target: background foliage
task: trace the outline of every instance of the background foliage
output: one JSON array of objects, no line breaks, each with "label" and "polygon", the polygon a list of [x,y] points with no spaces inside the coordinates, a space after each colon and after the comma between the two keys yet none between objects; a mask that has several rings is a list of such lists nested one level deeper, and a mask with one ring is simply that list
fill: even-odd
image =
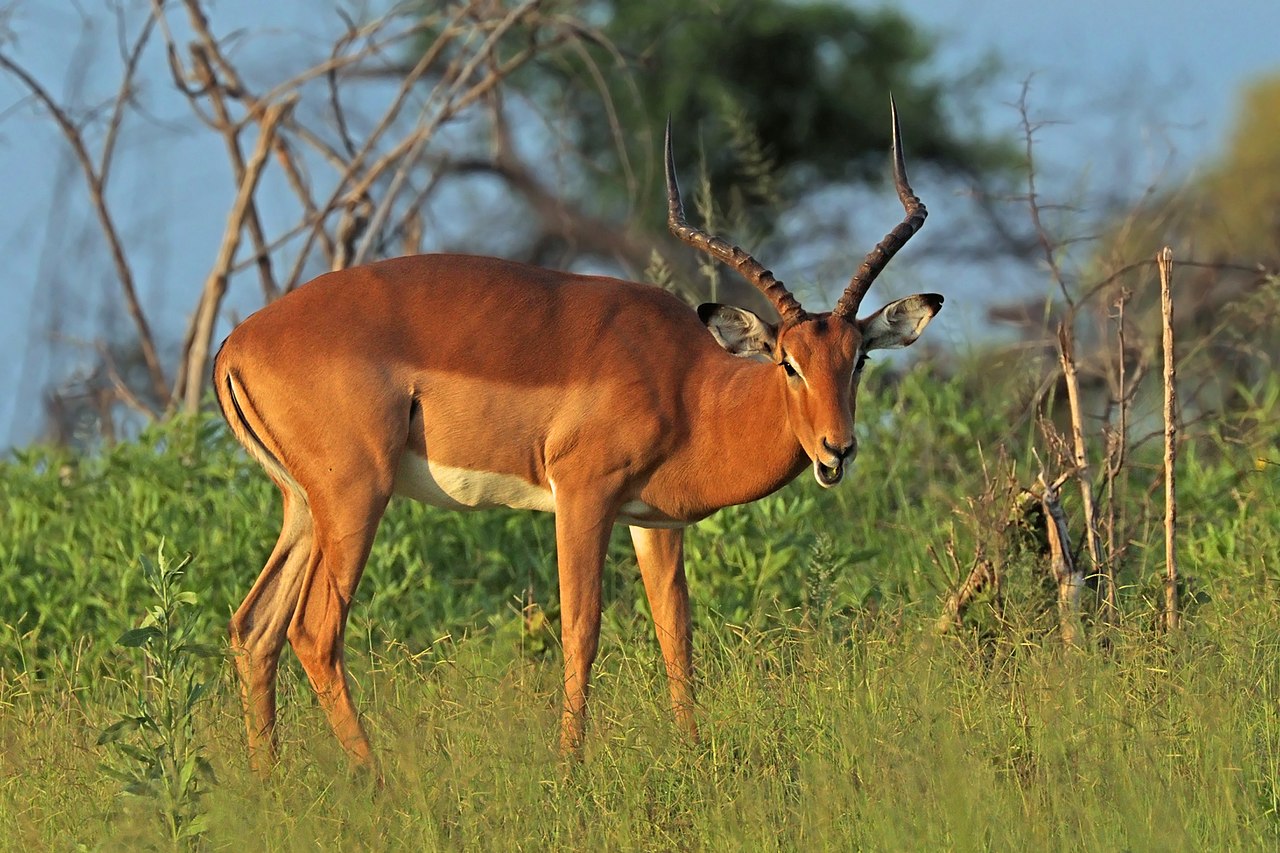
[{"label": "background foliage", "polygon": [[[903,117],[908,162],[973,177],[1011,168],[1016,161],[1012,145],[983,136],[955,118],[990,78],[995,62],[944,80],[930,69],[936,42],[905,16],[888,8],[861,8],[842,3],[741,0],[710,4],[667,1],[629,3],[604,0],[587,4],[582,16],[600,26],[601,38],[589,51],[554,51],[522,70],[511,86],[546,113],[562,117],[577,133],[572,143],[576,151],[596,152],[580,195],[585,199],[616,199],[637,194],[636,180],[623,181],[633,164],[655,164],[660,172],[658,129],[671,117],[677,163],[702,163],[720,209],[740,207],[770,216],[757,217],[756,227],[769,229],[779,200],[769,189],[781,180],[787,198],[798,198],[834,183],[883,183],[887,177],[884,156],[889,144],[886,93],[893,92]],[[660,180],[641,181],[637,210],[656,231],[666,229]],[[756,194],[732,196],[745,179]]]},{"label": "background foliage", "polygon": [[[497,511],[457,515],[396,501],[379,534],[346,638],[358,693],[388,775],[388,790],[372,797],[361,778],[348,778],[299,669],[286,666],[282,699],[285,763],[276,783],[264,789],[248,775],[233,669],[221,660],[204,664],[213,686],[192,721],[219,783],[202,796],[204,843],[352,843],[374,828],[395,847],[469,848],[477,837],[520,844],[597,843],[612,847],[830,844],[880,847],[1268,846],[1280,836],[1276,793],[1280,788],[1280,644],[1271,628],[1280,616],[1280,383],[1270,382],[1249,412],[1205,426],[1184,451],[1182,553],[1189,601],[1185,630],[1165,638],[1156,633],[1163,549],[1152,459],[1139,453],[1125,509],[1136,521],[1121,575],[1124,621],[1105,643],[1068,654],[1058,643],[1043,559],[1034,546],[1010,550],[1004,609],[976,608],[966,630],[943,639],[932,634],[943,596],[959,581],[940,553],[970,554],[988,531],[972,523],[965,508],[985,489],[998,451],[1024,476],[1031,463],[1026,427],[995,416],[1012,387],[992,385],[977,359],[946,379],[924,364],[900,375],[879,365],[866,379],[860,410],[863,452],[846,485],[825,493],[805,478],[755,505],[726,509],[691,530],[688,549],[705,744],[681,745],[669,722],[659,656],[626,536],[616,537],[606,572],[606,621],[587,761],[574,772],[558,771],[553,753],[559,673],[551,516]],[[139,622],[153,602],[139,560],[167,538],[169,552],[190,551],[191,638],[221,645],[227,619],[274,540],[279,511],[272,487],[214,420],[179,420],[91,457],[42,448],[25,451],[0,469],[7,524],[0,528],[0,830],[25,845],[152,843],[165,835],[117,797],[96,738],[134,700],[136,663],[112,641]]]}]

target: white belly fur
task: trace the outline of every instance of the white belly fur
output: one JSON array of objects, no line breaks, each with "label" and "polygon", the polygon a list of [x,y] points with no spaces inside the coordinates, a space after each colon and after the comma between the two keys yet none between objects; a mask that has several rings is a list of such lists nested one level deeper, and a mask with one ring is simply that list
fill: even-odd
[{"label": "white belly fur", "polygon": [[[476,509],[503,506],[519,509],[555,512],[554,490],[530,483],[517,476],[451,467],[427,460],[413,453],[404,453],[401,458],[394,484],[395,493],[422,503],[454,510]],[[686,526],[685,522],[668,518],[642,501],[632,500],[621,506],[617,522],[643,527],[677,528]]]},{"label": "white belly fur", "polygon": [[451,509],[474,509],[499,506],[554,512],[554,499],[551,491],[526,481],[518,476],[457,468],[429,461],[413,453],[403,453],[393,486],[396,493],[425,504]]}]

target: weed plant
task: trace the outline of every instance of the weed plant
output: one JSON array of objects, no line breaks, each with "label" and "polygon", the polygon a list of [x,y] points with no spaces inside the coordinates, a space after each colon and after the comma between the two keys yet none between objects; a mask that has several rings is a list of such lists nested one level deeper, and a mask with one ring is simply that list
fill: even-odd
[{"label": "weed plant", "polygon": [[196,604],[196,594],[179,586],[190,557],[176,564],[165,557],[162,544],[155,560],[143,559],[142,572],[152,600],[140,625],[125,632],[116,642],[117,647],[141,651],[141,679],[126,669],[122,692],[129,695],[128,709],[101,733],[96,745],[111,747],[111,757],[104,763],[109,774],[121,783],[126,807],[151,814],[158,822],[160,831],[173,849],[191,849],[207,829],[199,804],[207,786],[217,781],[196,731],[195,712],[210,683],[201,677],[198,661],[220,656],[217,648],[195,640],[195,628],[183,619],[184,610]]}]

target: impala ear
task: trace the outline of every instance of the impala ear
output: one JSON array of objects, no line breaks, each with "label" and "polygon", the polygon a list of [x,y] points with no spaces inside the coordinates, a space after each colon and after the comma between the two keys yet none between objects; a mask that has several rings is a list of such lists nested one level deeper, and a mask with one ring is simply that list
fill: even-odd
[{"label": "impala ear", "polygon": [[873,314],[857,322],[863,334],[863,350],[898,348],[907,346],[914,342],[941,308],[944,300],[940,294],[918,294],[889,303]]},{"label": "impala ear", "polygon": [[777,329],[750,311],[737,307],[713,303],[704,303],[698,307],[697,313],[721,347],[735,356],[773,362],[776,343]]}]

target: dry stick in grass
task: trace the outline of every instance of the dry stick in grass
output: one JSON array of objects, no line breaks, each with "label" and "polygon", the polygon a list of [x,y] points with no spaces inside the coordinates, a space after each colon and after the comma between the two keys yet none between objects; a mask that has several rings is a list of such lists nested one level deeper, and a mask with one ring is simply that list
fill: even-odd
[{"label": "dry stick in grass", "polygon": [[1177,628],[1179,619],[1177,585],[1176,544],[1175,534],[1176,520],[1175,465],[1176,459],[1176,400],[1172,296],[1171,292],[1172,250],[1167,245],[1157,256],[1161,290],[1161,309],[1163,329],[1164,443],[1166,568],[1164,628],[1171,631]]},{"label": "dry stick in grass", "polygon": [[979,560],[974,565],[969,575],[959,589],[949,596],[935,626],[937,634],[946,634],[952,629],[962,625],[964,616],[973,599],[988,586],[992,578],[991,566],[988,560]]},{"label": "dry stick in grass", "polygon": [[1063,642],[1068,645],[1077,645],[1079,638],[1079,619],[1081,594],[1084,586],[1084,575],[1071,556],[1068,520],[1058,498],[1058,490],[1069,474],[1062,475],[1052,483],[1048,482],[1042,470],[1039,478],[1043,491],[1040,499],[1044,509],[1046,530],[1050,551],[1051,569],[1058,587],[1058,605],[1060,629]]},{"label": "dry stick in grass", "polygon": [[[1102,574],[1105,587],[1105,601],[1114,602],[1114,572],[1109,564],[1104,565],[1097,528],[1097,519],[1087,451],[1085,443],[1078,374],[1074,356],[1072,336],[1069,328],[1065,323],[1058,326],[1059,351],[1068,397],[1072,428],[1074,464],[1080,489],[1085,520],[1086,541],[1094,575]],[[1114,614],[1108,605],[1105,618],[1109,625],[1114,620]]]},{"label": "dry stick in grass", "polygon": [[[1129,436],[1128,411],[1131,391],[1126,369],[1126,345],[1125,306],[1131,293],[1123,288],[1116,302],[1117,371],[1115,397],[1117,412],[1117,425],[1107,431],[1106,470],[1106,489],[1107,511],[1106,521],[1107,549],[1105,604],[1108,618],[1115,621],[1119,616],[1116,576],[1121,548],[1117,541],[1117,508],[1118,494],[1126,492],[1124,477]],[[1136,378],[1133,383],[1136,388]]]},{"label": "dry stick in grass", "polygon": [[[991,560],[979,554],[970,573],[960,588],[949,597],[936,624],[937,633],[944,634],[961,625],[968,607],[977,596],[989,588],[999,595],[999,576]],[[953,555],[949,546],[948,553]]]}]

